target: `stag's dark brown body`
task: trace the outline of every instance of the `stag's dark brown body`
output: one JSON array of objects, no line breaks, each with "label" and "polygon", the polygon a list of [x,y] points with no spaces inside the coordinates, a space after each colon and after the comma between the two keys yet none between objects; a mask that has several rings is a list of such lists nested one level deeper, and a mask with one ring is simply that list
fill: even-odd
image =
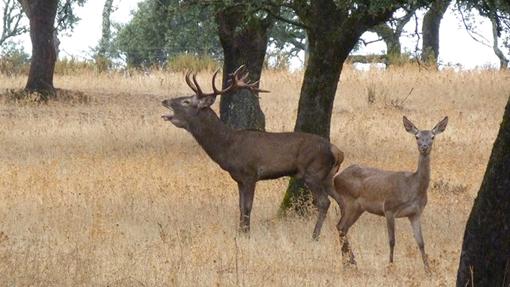
[{"label": "stag's dark brown body", "polygon": [[[250,225],[250,218],[256,182],[260,180],[273,179],[285,176],[295,176],[303,179],[305,183],[311,190],[320,213],[313,234],[314,239],[318,237],[330,203],[328,195],[338,201],[339,197],[333,186],[333,178],[343,160],[343,153],[326,139],[312,134],[292,132],[284,133],[274,133],[246,130],[234,130],[228,127],[221,121],[210,107],[214,101],[215,93],[203,96],[200,89],[196,90],[190,85],[196,94],[192,96],[165,100],[162,104],[174,113],[162,116],[166,120],[170,121],[176,126],[185,129],[190,132],[205,151],[223,169],[230,173],[231,177],[239,184],[240,228],[244,231],[249,231]],[[235,77],[234,82],[236,88],[254,88]],[[221,93],[214,88],[215,92]]]}]

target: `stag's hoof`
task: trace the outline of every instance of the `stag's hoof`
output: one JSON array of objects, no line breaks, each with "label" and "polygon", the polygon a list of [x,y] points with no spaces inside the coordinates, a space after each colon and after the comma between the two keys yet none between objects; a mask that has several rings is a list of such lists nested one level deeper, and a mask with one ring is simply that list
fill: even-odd
[{"label": "stag's hoof", "polygon": [[241,235],[245,235],[243,236],[249,237],[250,233],[250,227],[245,225],[239,227],[238,232]]}]

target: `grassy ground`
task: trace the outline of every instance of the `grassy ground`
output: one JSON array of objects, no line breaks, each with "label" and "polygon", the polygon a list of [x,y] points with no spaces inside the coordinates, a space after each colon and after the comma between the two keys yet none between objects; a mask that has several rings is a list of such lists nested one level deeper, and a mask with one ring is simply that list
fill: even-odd
[{"label": "grassy ground", "polygon": [[[83,74],[57,77],[55,83],[57,87],[82,92],[90,98],[88,102],[65,100],[39,105],[27,102],[12,103],[4,99],[0,106],[0,286],[271,286],[453,286],[455,279],[464,225],[481,180],[510,90],[510,74],[490,71],[456,73],[451,71],[435,72],[407,68],[387,71],[359,72],[346,69],[342,77],[332,120],[332,141],[346,153],[345,167],[354,163],[395,170],[414,170],[417,164],[418,154],[414,138],[406,133],[402,125],[402,115],[406,115],[420,128],[430,128],[446,114],[451,118],[446,132],[437,137],[432,155],[432,180],[423,225],[426,248],[432,263],[433,275],[426,277],[407,219],[397,220],[396,264],[388,266],[388,251],[385,219],[365,214],[351,230],[351,242],[358,261],[357,271],[342,267],[335,224],[339,218],[338,206],[332,204],[319,242],[311,241],[311,235],[315,218],[277,218],[277,210],[288,180],[284,179],[259,183],[257,189],[252,220],[252,232],[250,238],[237,234],[238,214],[238,197],[235,183],[207,157],[190,135],[159,119],[165,109],[159,105],[162,99],[190,93],[180,74],[135,75],[131,76]],[[261,85],[273,92],[262,95],[261,104],[267,118],[268,131],[289,131],[293,128],[302,73],[266,72]],[[0,89],[22,88],[25,77],[8,78],[0,76]],[[200,78],[206,87],[210,75],[203,73]]]}]

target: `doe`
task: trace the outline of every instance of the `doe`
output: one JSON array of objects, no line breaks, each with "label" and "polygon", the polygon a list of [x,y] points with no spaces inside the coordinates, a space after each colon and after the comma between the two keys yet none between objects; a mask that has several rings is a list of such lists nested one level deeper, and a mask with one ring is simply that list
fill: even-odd
[{"label": "doe", "polygon": [[342,172],[335,176],[334,182],[335,188],[340,197],[341,218],[337,226],[339,233],[342,252],[345,261],[355,265],[354,257],[346,236],[349,229],[365,211],[381,216],[386,218],[390,249],[389,262],[393,263],[393,254],[395,242],[395,218],[407,217],[410,221],[415,239],[418,245],[426,272],[430,272],[428,260],[425,252],[420,220],[422,212],[427,202],[427,191],[430,180],[430,155],[434,137],[444,131],[448,122],[448,117],[443,118],[432,130],[420,130],[404,116],[403,123],[406,131],[414,135],[417,143],[419,154],[418,166],[416,172],[400,172],[388,171],[356,165],[351,165]]}]

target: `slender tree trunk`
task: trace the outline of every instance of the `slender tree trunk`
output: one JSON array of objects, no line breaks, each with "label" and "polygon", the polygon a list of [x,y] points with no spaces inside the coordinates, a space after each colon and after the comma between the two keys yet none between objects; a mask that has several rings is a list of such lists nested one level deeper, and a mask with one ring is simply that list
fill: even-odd
[{"label": "slender tree trunk", "polygon": [[[232,72],[242,65],[245,65],[250,74],[250,80],[255,81],[260,80],[268,41],[268,31],[270,24],[258,19],[252,19],[247,21],[245,11],[235,8],[229,8],[231,9],[219,11],[217,15],[217,20],[219,27],[219,37],[224,52],[223,81],[223,88],[230,84],[225,82],[228,78],[228,74]],[[248,129],[265,130],[265,118],[260,106],[258,96],[246,90],[236,92],[226,94],[221,97],[220,104],[220,116],[221,120],[231,127],[238,129]]]},{"label": "slender tree trunk", "polygon": [[391,55],[396,57],[400,57],[401,53],[400,34],[395,31],[387,24],[383,23],[372,28],[371,31],[377,33],[380,38],[384,41],[387,47],[387,55],[389,56]]},{"label": "slender tree trunk", "polygon": [[386,62],[387,66],[402,63],[401,47],[400,38],[404,29],[405,25],[409,22],[416,11],[417,7],[410,7],[407,11],[405,15],[395,20],[395,28],[386,23],[379,24],[370,29],[370,31],[377,33],[380,38],[384,41],[387,47]]},{"label": "slender tree trunk", "polygon": [[493,45],[493,50],[500,62],[500,70],[508,69],[508,65],[509,61],[505,56],[504,54],[499,48],[498,41],[499,43],[499,34],[496,19],[494,16],[488,17],[490,18],[492,25]]},{"label": "slender tree trunk", "polygon": [[54,24],[57,10],[58,0],[37,0],[27,1],[21,2],[30,22],[30,34],[32,45],[32,53],[31,64],[27,83],[25,89],[29,91],[36,91],[48,95],[54,95],[55,91],[53,83],[54,68],[58,53],[58,41],[56,31]]},{"label": "slender tree trunk", "polygon": [[112,10],[113,4],[113,0],[105,0],[102,17],[102,36],[99,43],[98,52],[98,56],[105,58],[108,50],[109,50],[110,46],[111,38],[111,26],[110,17]]},{"label": "slender tree trunk", "polygon": [[494,144],[489,162],[479,192],[472,209],[466,227],[457,277],[457,287],[472,286],[510,286],[510,147],[510,98],[509,98],[497,138]]},{"label": "slender tree trunk", "polygon": [[451,1],[452,0],[434,0],[430,8],[426,13],[423,19],[422,32],[423,36],[422,49],[422,61],[426,63],[437,64],[437,60],[439,56],[439,40],[440,24],[444,14],[446,11]]}]

